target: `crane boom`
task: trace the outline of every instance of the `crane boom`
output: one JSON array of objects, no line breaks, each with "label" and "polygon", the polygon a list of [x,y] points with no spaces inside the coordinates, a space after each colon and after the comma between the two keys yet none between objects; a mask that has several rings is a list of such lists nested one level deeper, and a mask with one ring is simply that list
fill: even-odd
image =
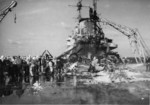
[{"label": "crane boom", "polygon": [[142,37],[137,29],[133,29],[129,27],[123,25],[117,24],[114,22],[110,21],[107,19],[105,19],[101,18],[101,22],[114,28],[120,32],[124,35],[128,37],[130,45],[130,46],[135,57],[137,63],[139,62],[137,58],[139,58],[139,59],[141,63],[146,61],[146,57],[149,57],[150,55],[150,51]]},{"label": "crane boom", "polygon": [[105,18],[103,18],[101,19],[102,23],[103,23],[110,26],[114,28],[120,32],[124,35],[127,35],[125,36],[130,37],[132,34],[133,36],[134,30],[129,27],[123,25],[117,24],[116,23],[109,20]]},{"label": "crane boom", "polygon": [[12,1],[9,6],[8,6],[4,9],[0,11],[0,22],[2,22],[2,21],[9,12],[11,12],[12,9],[17,6],[17,2],[16,1]]}]

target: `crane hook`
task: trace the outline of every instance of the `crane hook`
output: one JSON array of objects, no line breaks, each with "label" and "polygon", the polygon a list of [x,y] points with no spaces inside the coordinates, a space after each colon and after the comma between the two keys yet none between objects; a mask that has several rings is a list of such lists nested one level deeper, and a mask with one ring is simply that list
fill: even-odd
[{"label": "crane hook", "polygon": [[16,20],[17,18],[15,13],[14,18],[14,23],[16,23]]}]

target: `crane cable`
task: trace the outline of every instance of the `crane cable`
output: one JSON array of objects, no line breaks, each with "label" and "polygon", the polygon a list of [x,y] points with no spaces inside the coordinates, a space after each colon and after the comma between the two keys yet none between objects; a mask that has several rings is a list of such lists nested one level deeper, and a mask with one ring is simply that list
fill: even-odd
[{"label": "crane cable", "polygon": [[14,22],[16,25],[17,15],[16,17],[16,12],[13,11],[13,14]]}]

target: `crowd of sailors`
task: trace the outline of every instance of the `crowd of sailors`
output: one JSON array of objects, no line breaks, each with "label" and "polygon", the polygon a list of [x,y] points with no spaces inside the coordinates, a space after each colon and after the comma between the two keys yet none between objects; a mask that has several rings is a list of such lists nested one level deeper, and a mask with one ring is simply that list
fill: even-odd
[{"label": "crowd of sailors", "polygon": [[41,75],[47,75],[53,77],[62,73],[63,72],[62,67],[63,69],[63,64],[60,59],[55,60],[52,58],[48,56],[38,56],[30,57],[32,56],[25,57],[17,56],[9,57],[1,56],[0,59],[0,86],[4,86],[6,85],[8,80],[12,83],[17,82],[23,81],[25,82],[29,82],[29,79],[33,77],[36,78],[37,76],[37,78]]}]

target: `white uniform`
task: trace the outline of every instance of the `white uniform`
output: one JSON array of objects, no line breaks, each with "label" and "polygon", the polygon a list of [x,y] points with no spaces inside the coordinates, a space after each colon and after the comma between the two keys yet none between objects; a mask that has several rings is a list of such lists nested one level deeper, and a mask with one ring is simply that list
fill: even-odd
[{"label": "white uniform", "polygon": [[48,63],[50,71],[53,72],[53,63],[51,61]]}]

